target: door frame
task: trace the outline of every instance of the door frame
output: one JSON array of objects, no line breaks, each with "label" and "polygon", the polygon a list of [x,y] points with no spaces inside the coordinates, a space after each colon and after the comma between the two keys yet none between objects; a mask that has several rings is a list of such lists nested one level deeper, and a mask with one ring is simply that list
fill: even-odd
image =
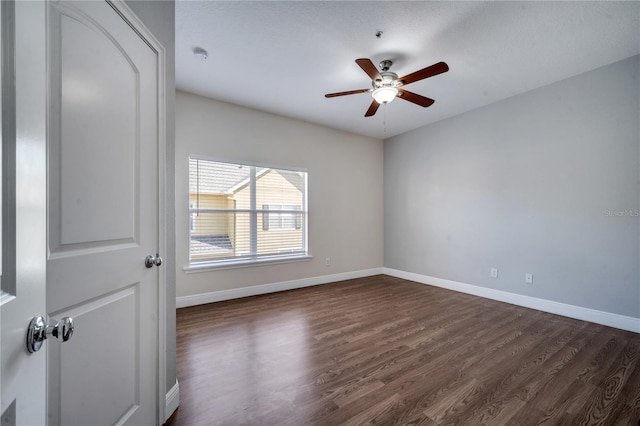
[{"label": "door frame", "polygon": [[[165,263],[173,260],[166,258],[167,249],[166,232],[166,197],[165,193],[166,183],[166,129],[167,125],[166,110],[166,55],[165,48],[123,0],[106,0],[121,17],[132,27],[157,55],[157,80],[158,148],[157,154],[158,172],[158,251],[164,258]],[[159,425],[164,424],[166,419],[166,312],[167,307],[166,300],[166,275],[162,266],[158,271],[158,284],[157,329],[157,386],[157,420]]]},{"label": "door frame", "polygon": [[46,34],[44,25],[37,26],[32,23],[46,23],[44,3],[3,3],[2,19],[9,18],[2,25],[3,69],[0,73],[2,77],[3,113],[9,114],[3,117],[2,156],[2,226],[2,245],[0,255],[4,256],[0,300],[2,352],[0,356],[1,394],[0,414],[4,416],[1,422],[18,423],[44,423],[46,419],[46,346],[38,353],[28,355],[25,344],[26,330],[32,315],[45,314],[46,256],[46,69]]}]

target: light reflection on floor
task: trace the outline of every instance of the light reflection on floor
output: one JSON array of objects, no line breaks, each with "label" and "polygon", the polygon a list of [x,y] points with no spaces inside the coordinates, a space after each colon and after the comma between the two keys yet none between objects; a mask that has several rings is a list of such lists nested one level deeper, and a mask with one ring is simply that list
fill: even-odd
[{"label": "light reflection on floor", "polygon": [[[187,402],[193,405],[211,403],[210,399],[216,398],[216,418],[221,419],[234,415],[245,407],[253,407],[254,411],[265,413],[274,407],[290,406],[293,411],[295,401],[301,398],[308,401],[314,391],[307,386],[300,387],[300,375],[308,372],[310,348],[314,338],[309,334],[308,322],[303,312],[295,310],[278,313],[270,312],[265,314],[263,318],[248,323],[236,324],[212,321],[211,329],[206,331],[212,343],[203,348],[190,347],[186,352],[189,357],[189,368],[197,370],[190,372],[208,376],[206,394],[209,401],[197,399]],[[200,356],[201,352],[206,350],[206,356]],[[261,385],[255,386],[246,386],[257,383]]]}]

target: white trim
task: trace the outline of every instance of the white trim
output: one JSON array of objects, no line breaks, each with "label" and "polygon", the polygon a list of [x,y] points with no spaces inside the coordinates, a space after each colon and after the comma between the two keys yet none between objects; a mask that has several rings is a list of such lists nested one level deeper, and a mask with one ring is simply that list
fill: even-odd
[{"label": "white trim", "polygon": [[203,155],[199,154],[189,154],[187,159],[201,160],[213,162],[224,163],[235,165],[253,166],[261,168],[272,169],[279,169],[297,172],[301,172],[308,173],[308,169],[303,167],[293,167],[289,165],[279,164],[274,163],[258,162],[248,161],[242,160],[242,163],[238,163],[238,159],[229,158]]},{"label": "white trim", "polygon": [[[123,0],[108,0],[114,9],[140,36],[151,48],[157,52],[157,117],[158,121],[157,125],[158,149],[157,155],[158,169],[158,241],[157,253],[165,253],[167,245],[166,240],[167,236],[166,229],[166,176],[165,172],[166,164],[166,128],[167,124],[166,109],[166,55],[165,48],[154,35]],[[166,275],[163,268],[159,268],[158,274],[157,339],[157,369],[156,386],[157,392],[156,399],[156,418],[161,419],[165,417],[166,401],[166,297]],[[165,255],[165,262],[168,260]]]},{"label": "white trim", "polygon": [[194,295],[182,296],[176,298],[176,308],[180,308],[210,303],[239,298],[270,293],[312,286],[346,280],[382,274],[384,268],[374,268],[370,269],[306,278],[288,281],[271,283],[233,289],[223,290]]},{"label": "white trim", "polygon": [[383,272],[384,274],[425,284],[452,290],[525,307],[576,319],[595,323],[633,332],[640,333],[640,318],[636,318],[553,301],[482,287],[439,278],[393,269],[384,267]]},{"label": "white trim", "polygon": [[165,417],[162,423],[164,424],[171,416],[177,409],[179,405],[179,384],[177,379],[173,387],[167,392],[165,400]]},{"label": "white trim", "polygon": [[183,267],[183,271],[188,274],[193,273],[206,272],[218,270],[242,268],[252,267],[275,264],[300,262],[313,260],[311,255],[305,254],[299,255],[276,255],[253,258],[235,259],[231,259],[218,261],[202,262],[195,262],[187,266]]}]

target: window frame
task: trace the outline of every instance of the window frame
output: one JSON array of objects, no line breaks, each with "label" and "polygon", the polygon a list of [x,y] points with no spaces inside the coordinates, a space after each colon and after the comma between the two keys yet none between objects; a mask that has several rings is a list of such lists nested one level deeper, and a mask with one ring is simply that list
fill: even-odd
[{"label": "window frame", "polygon": [[[187,194],[191,195],[189,180],[189,175],[191,171],[190,160],[205,161],[228,164],[236,166],[250,167],[250,179],[249,183],[251,203],[249,209],[239,209],[235,207],[231,209],[205,209],[191,206],[191,200],[186,204],[188,223],[187,227],[188,237],[187,257],[188,263],[183,269],[187,273],[221,269],[252,267],[266,264],[299,262],[313,259],[309,250],[308,230],[309,226],[308,197],[308,171],[303,168],[277,166],[260,163],[233,161],[222,159],[218,159],[192,154],[187,157]],[[250,254],[215,259],[193,260],[191,250],[192,216],[194,212],[203,213],[250,213]],[[297,210],[280,210],[272,211],[259,208],[256,204],[256,183],[260,176],[256,173],[256,169],[270,169],[288,172],[302,173],[303,183],[302,203]],[[270,254],[257,254],[257,241],[259,230],[263,230],[261,217],[268,216],[270,212],[281,214],[292,213],[296,215],[294,229],[279,229],[279,231],[301,231],[302,249],[298,251],[287,251]]]}]

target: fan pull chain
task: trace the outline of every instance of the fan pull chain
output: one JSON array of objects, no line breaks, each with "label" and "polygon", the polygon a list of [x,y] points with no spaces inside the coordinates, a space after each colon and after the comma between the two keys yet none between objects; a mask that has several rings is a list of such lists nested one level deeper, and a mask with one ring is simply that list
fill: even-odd
[{"label": "fan pull chain", "polygon": [[383,110],[383,131],[386,135],[387,132],[386,123],[387,109],[387,105],[385,102]]}]

